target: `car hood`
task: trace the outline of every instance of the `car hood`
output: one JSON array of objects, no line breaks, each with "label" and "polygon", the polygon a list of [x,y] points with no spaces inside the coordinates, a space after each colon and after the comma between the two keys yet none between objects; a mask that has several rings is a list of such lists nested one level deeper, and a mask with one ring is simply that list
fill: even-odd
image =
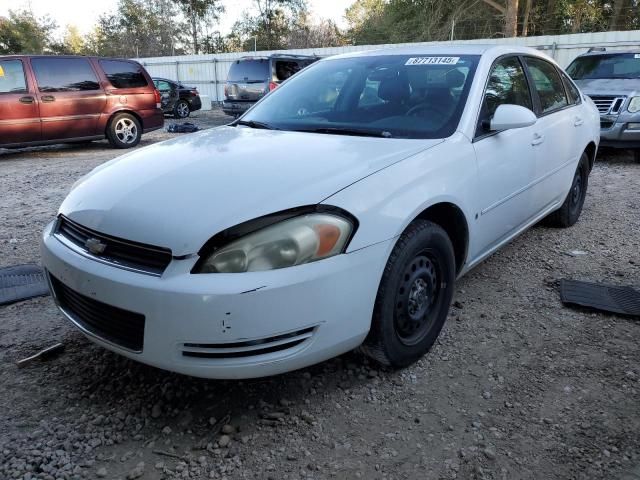
[{"label": "car hood", "polygon": [[227,126],[181,137],[132,152],[100,166],[76,183],[60,208],[60,213],[82,225],[108,235],[171,249],[174,257],[196,253],[211,236],[225,229],[261,216],[294,207],[316,204],[339,190],[377,171],[439,143],[444,140],[406,140],[263,130]]},{"label": "car hood", "polygon": [[586,95],[627,96],[633,96],[637,95],[640,88],[640,79],[587,79],[583,80],[575,80],[575,82]]}]

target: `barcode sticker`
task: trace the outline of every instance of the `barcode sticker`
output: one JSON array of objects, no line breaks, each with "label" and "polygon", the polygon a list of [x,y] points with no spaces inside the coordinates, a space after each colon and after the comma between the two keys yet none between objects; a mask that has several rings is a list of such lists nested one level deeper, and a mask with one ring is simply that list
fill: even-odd
[{"label": "barcode sticker", "polygon": [[456,65],[459,61],[461,57],[412,57],[406,61],[405,65]]}]

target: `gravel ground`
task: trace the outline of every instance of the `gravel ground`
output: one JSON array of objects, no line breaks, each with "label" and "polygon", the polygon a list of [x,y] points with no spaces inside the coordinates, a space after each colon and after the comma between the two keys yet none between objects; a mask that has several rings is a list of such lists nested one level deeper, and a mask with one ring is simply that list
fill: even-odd
[{"label": "gravel ground", "polygon": [[[535,227],[459,281],[451,315],[434,349],[414,366],[401,371],[386,371],[354,352],[307,369],[275,377],[249,381],[210,381],[172,374],[132,362],[91,344],[56,311],[50,298],[34,299],[0,308],[0,479],[47,479],[275,479],[471,479],[640,479],[640,325],[637,320],[563,308],[558,298],[557,281],[564,277],[640,286],[640,167],[624,154],[606,154],[595,165],[582,219],[569,231]],[[0,267],[38,260],[38,237],[76,178],[119,153],[100,141],[88,146],[54,147],[0,152]],[[57,358],[18,370],[14,362],[57,341],[65,343],[66,351]],[[206,127],[229,121],[218,112],[202,113],[192,120]],[[142,145],[173,136],[162,131],[145,136]],[[585,251],[587,255],[571,256],[573,250]]]}]

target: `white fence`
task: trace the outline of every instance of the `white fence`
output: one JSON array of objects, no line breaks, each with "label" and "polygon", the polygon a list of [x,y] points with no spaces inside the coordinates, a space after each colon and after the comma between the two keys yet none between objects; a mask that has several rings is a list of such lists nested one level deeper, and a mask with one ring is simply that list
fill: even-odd
[{"label": "white fence", "polygon": [[578,55],[587,51],[592,47],[605,47],[609,50],[619,50],[633,48],[640,48],[640,30],[628,31],[606,32],[546,36],[469,40],[463,41],[431,42],[385,45],[349,46],[328,48],[249,52],[220,54],[189,55],[168,57],[158,57],[135,59],[142,63],[152,76],[161,77],[178,80],[190,86],[195,86],[203,95],[207,95],[212,102],[221,102],[224,96],[223,87],[231,64],[240,57],[251,55],[267,55],[273,53],[285,53],[327,56],[349,52],[410,45],[459,44],[471,43],[482,44],[511,44],[524,45],[542,50],[555,59],[564,68]]}]

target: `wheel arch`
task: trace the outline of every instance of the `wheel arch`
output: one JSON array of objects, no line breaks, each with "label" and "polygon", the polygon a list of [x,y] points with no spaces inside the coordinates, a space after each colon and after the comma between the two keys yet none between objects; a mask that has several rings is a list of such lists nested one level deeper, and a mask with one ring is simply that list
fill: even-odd
[{"label": "wheel arch", "polygon": [[417,219],[430,221],[438,225],[443,228],[451,240],[454,250],[456,269],[456,274],[460,274],[466,262],[469,244],[469,226],[465,215],[461,208],[452,202],[444,201],[430,205],[420,212],[412,221]]},{"label": "wheel arch", "polygon": [[591,141],[586,147],[584,151],[586,152],[589,159],[589,171],[591,171],[592,170],[594,165],[597,152],[597,147],[595,143],[596,142]]},{"label": "wheel arch", "polygon": [[122,109],[114,111],[110,114],[105,126],[105,135],[107,130],[110,126],[115,116],[119,114],[126,113],[131,115],[137,119],[140,124],[141,130],[144,131],[144,123],[142,118],[139,114],[134,111],[127,109]]}]

